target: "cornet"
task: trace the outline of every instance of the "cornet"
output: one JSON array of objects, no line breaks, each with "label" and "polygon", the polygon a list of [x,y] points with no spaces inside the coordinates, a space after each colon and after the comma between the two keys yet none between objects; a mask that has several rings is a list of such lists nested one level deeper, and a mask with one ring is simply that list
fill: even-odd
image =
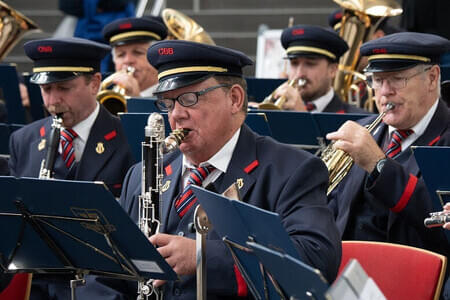
[{"label": "cornet", "polygon": [[[268,96],[263,100],[263,102],[258,105],[259,110],[260,109],[271,110],[282,110],[282,108],[287,99],[286,95],[283,95],[278,98],[275,98],[275,97],[277,90],[285,83],[283,83]],[[306,80],[304,79],[296,79],[298,78],[289,80],[287,84],[292,87],[297,88],[302,87],[306,84]]]},{"label": "cornet", "polygon": [[127,110],[126,92],[124,87],[118,84],[111,89],[107,89],[112,83],[112,79],[115,74],[119,72],[125,72],[129,75],[131,75],[135,72],[135,68],[131,66],[127,66],[127,68],[114,73],[103,80],[101,85],[101,89],[97,96],[97,100],[110,112],[116,116],[119,112],[126,112]]}]

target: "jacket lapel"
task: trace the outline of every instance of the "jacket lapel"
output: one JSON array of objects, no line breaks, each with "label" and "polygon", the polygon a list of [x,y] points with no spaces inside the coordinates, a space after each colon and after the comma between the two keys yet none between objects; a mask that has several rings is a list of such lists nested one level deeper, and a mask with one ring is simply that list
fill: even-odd
[{"label": "jacket lapel", "polygon": [[82,158],[77,167],[77,173],[75,179],[79,178],[83,178],[83,180],[91,181],[95,179],[100,172],[119,146],[116,142],[116,137],[117,133],[108,115],[108,112],[100,105],[100,112],[92,127],[87,141],[85,147]]},{"label": "jacket lapel", "polygon": [[161,232],[166,232],[169,224],[173,220],[169,220],[169,217],[173,202],[179,190],[180,182],[181,178],[182,160],[182,156],[179,152],[174,160],[168,160],[169,162],[163,166],[163,176],[161,200],[162,202],[162,213],[161,220],[162,224],[161,228]]}]

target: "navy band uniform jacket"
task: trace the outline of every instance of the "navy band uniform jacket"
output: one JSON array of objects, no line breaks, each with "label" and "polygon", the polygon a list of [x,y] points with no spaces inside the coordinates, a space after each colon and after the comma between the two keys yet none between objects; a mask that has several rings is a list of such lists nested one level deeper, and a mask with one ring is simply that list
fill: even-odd
[{"label": "navy band uniform jacket", "polygon": [[[86,181],[103,181],[117,198],[120,194],[123,178],[130,167],[134,162],[133,157],[121,124],[119,119],[111,114],[100,104],[100,111],[91,129],[81,160],[77,163],[75,173],[70,179]],[[9,165],[12,176],[21,177],[39,177],[41,162],[46,156],[46,149],[38,146],[45,139],[47,144],[51,130],[52,118],[48,117],[34,122],[14,132],[10,138],[10,155]],[[55,163],[55,178],[60,179],[66,179],[67,173],[58,170],[66,170],[61,155],[57,155]],[[97,149],[101,142],[101,147]]]},{"label": "navy band uniform jacket", "polygon": [[[344,234],[354,208],[358,201],[364,201],[363,196],[364,192],[371,194],[376,200],[383,205],[388,212],[387,233],[385,242],[398,243],[426,249],[448,256],[449,252],[448,242],[441,228],[429,229],[423,225],[423,220],[434,210],[427,189],[416,161],[410,147],[404,150],[396,159],[388,159],[378,177],[370,186],[366,183],[368,173],[357,165],[353,166],[347,175],[334,191],[329,196],[329,206],[334,212],[339,231]],[[439,101],[438,107],[423,135],[416,140],[412,146],[450,146],[450,113],[444,101]],[[374,138],[380,146],[388,127],[382,122],[374,132]],[[369,124],[376,118],[372,116],[358,121],[363,125]]]}]

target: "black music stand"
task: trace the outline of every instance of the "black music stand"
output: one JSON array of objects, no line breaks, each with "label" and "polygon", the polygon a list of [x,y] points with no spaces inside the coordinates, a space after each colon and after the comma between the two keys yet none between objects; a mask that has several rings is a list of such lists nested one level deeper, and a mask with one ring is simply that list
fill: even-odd
[{"label": "black music stand", "polygon": [[75,281],[71,281],[72,297],[75,297],[75,283],[82,280],[84,275],[90,274],[120,279],[142,281],[153,279],[177,280],[176,274],[121,207],[103,183],[57,180],[46,180],[27,178],[0,177],[0,190],[4,191],[0,204],[0,232],[3,240],[0,246],[0,264],[4,271],[9,273],[26,272],[45,274],[69,274],[75,277]]},{"label": "black music stand", "polygon": [[[435,212],[442,211],[445,203],[450,201],[450,159],[449,161],[450,153],[450,147],[413,146],[411,148],[421,172],[433,204],[433,208]],[[444,230],[448,241],[450,244],[450,231]]]},{"label": "black music stand", "polygon": [[300,258],[291,239],[282,225],[279,215],[239,201],[229,199],[221,195],[209,191],[200,187],[192,186],[192,189],[199,202],[205,211],[214,229],[223,240],[228,247],[236,264],[245,280],[251,292],[256,299],[285,299],[284,293],[277,281],[279,279],[273,277],[265,270],[264,266],[246,242],[255,242],[270,249],[279,251],[299,260]]},{"label": "black music stand", "polygon": [[247,245],[251,248],[262,263],[269,271],[272,276],[277,279],[287,298],[292,300],[305,299],[326,300],[325,295],[329,287],[328,283],[319,270],[315,269],[288,255],[253,242],[247,242]]}]

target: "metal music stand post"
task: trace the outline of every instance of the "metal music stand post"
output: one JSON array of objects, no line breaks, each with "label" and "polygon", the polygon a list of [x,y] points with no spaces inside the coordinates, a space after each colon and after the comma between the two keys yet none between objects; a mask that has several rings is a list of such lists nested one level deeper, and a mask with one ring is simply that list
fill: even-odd
[{"label": "metal music stand post", "polygon": [[68,274],[75,277],[70,282],[73,300],[75,299],[75,287],[84,281],[84,276],[90,274],[120,279],[142,281],[153,279],[177,280],[176,274],[121,207],[103,183],[57,180],[47,180],[27,178],[0,177],[0,189],[4,193],[0,203],[0,232],[3,240],[0,246],[0,264],[3,270],[8,273],[27,272],[42,274]]}]

